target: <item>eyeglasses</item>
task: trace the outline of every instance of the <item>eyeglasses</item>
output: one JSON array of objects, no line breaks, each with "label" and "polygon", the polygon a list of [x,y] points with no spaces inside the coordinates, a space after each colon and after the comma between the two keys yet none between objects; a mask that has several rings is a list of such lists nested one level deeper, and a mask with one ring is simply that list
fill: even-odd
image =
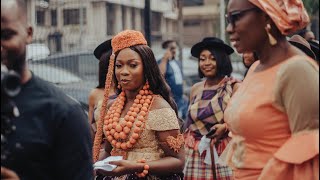
[{"label": "eyeglasses", "polygon": [[232,25],[232,27],[235,27],[235,22],[239,20],[240,20],[241,16],[242,18],[244,14],[245,16],[245,12],[246,13],[250,11],[254,11],[257,10],[259,11],[260,9],[256,7],[252,7],[254,8],[245,9],[245,10],[234,11],[230,13],[225,15],[226,21],[227,23]]}]

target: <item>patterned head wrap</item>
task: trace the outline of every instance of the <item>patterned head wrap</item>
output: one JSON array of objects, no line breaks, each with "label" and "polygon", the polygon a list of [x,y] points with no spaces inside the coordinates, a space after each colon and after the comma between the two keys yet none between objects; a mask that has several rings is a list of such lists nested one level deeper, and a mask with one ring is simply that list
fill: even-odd
[{"label": "patterned head wrap", "polygon": [[258,7],[263,11],[268,14],[283,35],[288,35],[294,33],[299,30],[305,27],[306,27],[310,20],[308,15],[301,0],[250,0],[248,1],[252,3]]}]

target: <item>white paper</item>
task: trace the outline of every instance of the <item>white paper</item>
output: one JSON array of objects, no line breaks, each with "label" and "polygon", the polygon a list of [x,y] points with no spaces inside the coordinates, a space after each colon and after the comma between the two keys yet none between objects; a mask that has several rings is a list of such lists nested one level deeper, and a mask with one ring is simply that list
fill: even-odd
[{"label": "white paper", "polygon": [[98,170],[99,169],[107,171],[111,171],[117,167],[116,165],[110,164],[108,163],[111,161],[118,161],[123,160],[123,157],[121,156],[109,156],[109,157],[103,160],[99,161],[98,161],[93,165],[94,169],[94,170]]}]

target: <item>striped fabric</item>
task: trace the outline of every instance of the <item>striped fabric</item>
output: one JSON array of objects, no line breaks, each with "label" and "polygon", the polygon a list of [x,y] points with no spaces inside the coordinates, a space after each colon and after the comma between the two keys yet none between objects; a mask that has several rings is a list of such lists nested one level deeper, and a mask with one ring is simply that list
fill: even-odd
[{"label": "striped fabric", "polygon": [[[198,149],[198,145],[202,136],[206,135],[209,131],[212,126],[218,123],[224,123],[223,114],[226,107],[231,97],[232,91],[232,86],[236,81],[235,79],[226,77],[217,85],[209,88],[205,88],[201,93],[195,95],[192,99],[191,103],[189,107],[188,117],[185,126],[187,130],[185,134],[186,147],[186,162],[184,171],[185,175],[185,180],[213,180],[213,174],[212,167],[204,163],[205,151],[201,156]],[[216,167],[216,174],[217,180],[227,180],[232,179],[232,169],[226,166],[221,166],[217,164]],[[217,152],[219,156],[223,151],[230,140],[230,138],[226,135],[225,137],[215,144]]]}]

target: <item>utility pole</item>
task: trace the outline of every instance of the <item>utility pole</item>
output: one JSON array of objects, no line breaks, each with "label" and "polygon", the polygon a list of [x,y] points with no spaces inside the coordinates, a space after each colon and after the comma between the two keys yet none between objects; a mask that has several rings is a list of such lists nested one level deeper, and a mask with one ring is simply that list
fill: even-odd
[{"label": "utility pole", "polygon": [[220,7],[219,5],[220,11],[220,37],[224,42],[225,40],[225,29],[226,31],[225,22],[225,0],[220,0]]},{"label": "utility pole", "polygon": [[80,8],[79,12],[80,16],[79,20],[80,22],[79,21],[80,27],[80,33],[79,40],[80,50],[84,49],[83,48],[83,44],[82,40],[83,36],[83,19],[84,15],[83,12],[84,14],[83,8],[83,4],[82,0],[80,0]]},{"label": "utility pole", "polygon": [[183,33],[184,35],[183,30],[183,11],[182,13],[183,9],[183,0],[177,0],[178,12],[178,34],[179,50],[179,60],[180,60],[182,64],[183,62],[183,48],[184,44]]},{"label": "utility pole", "polygon": [[151,46],[151,9],[150,0],[145,0],[144,17],[145,17],[144,21],[144,25],[145,35],[147,42],[150,48]]}]

